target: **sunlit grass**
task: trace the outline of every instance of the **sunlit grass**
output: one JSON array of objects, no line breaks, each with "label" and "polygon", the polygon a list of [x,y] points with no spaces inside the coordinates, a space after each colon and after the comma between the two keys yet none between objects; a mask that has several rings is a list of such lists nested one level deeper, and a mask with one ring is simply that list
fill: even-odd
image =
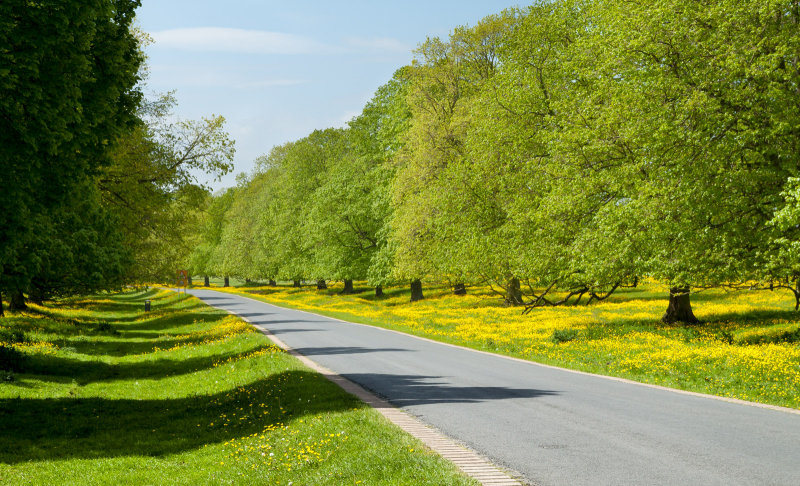
[{"label": "sunlit grass", "polygon": [[[46,307],[32,306],[30,311],[0,320],[0,334],[15,339],[3,345],[23,358],[17,371],[0,371],[0,484],[330,484],[476,484],[418,442],[387,423],[382,416],[316,373],[311,372],[243,321],[206,306],[193,297],[153,290],[67,300]],[[152,312],[143,312],[144,299],[152,300]]]},{"label": "sunlit grass", "polygon": [[426,288],[426,299],[412,304],[405,288],[388,289],[386,298],[375,298],[370,289],[363,287],[361,293],[349,296],[339,295],[336,285],[327,291],[318,291],[311,287],[300,289],[284,287],[242,287],[228,291],[241,292],[277,304],[398,330],[439,340],[553,365],[694,391],[796,408],[800,407],[800,315],[793,310],[794,301],[788,293],[761,291],[739,291],[709,290],[693,294],[693,311],[704,324],[695,326],[661,324],[660,318],[667,306],[667,289],[655,284],[620,290],[607,301],[587,305],[539,308],[524,316],[519,308],[506,306],[487,288],[472,288],[467,296],[454,296],[447,287]]}]

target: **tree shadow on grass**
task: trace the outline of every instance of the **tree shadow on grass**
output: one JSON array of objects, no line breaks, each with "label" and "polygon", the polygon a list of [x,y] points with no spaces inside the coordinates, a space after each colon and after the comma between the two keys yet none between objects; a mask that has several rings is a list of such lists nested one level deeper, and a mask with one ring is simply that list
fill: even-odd
[{"label": "tree shadow on grass", "polygon": [[23,370],[23,374],[17,376],[17,382],[25,383],[25,375],[33,375],[37,379],[62,383],[66,379],[71,382],[73,380],[80,385],[84,385],[95,382],[132,379],[156,379],[187,374],[212,368],[218,363],[237,360],[257,351],[275,349],[271,346],[262,344],[240,351],[174,360],[170,359],[160,359],[129,363],[111,364],[98,360],[87,361],[48,355],[34,355],[29,358]]},{"label": "tree shadow on grass", "polygon": [[[350,410],[364,405],[319,375],[304,371],[286,371],[262,380],[212,395],[199,395],[176,399],[144,400],[98,398],[17,399],[0,399],[0,422],[4,425],[0,437],[0,462],[10,464],[41,460],[88,459],[138,455],[155,457],[187,451],[264,431],[268,425],[279,423],[287,424],[294,419],[310,414]],[[225,427],[227,414],[229,421]]]},{"label": "tree shadow on grass", "polygon": [[135,323],[123,324],[115,327],[124,336],[132,337],[134,334],[130,331],[165,331],[172,328],[182,327],[196,323],[206,323],[219,320],[228,315],[224,312],[206,308],[206,312],[184,312],[182,311],[152,318],[153,319],[139,320]]}]

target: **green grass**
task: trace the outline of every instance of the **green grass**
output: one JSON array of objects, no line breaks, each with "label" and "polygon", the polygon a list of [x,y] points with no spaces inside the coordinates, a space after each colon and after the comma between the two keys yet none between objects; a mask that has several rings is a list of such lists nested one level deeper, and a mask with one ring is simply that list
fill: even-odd
[{"label": "green grass", "polygon": [[[389,424],[382,416],[271,344],[268,339],[243,322],[200,303],[197,299],[164,291],[149,291],[66,300],[0,320],[0,336],[19,341],[20,331],[25,334],[23,342],[4,346],[22,357],[17,371],[0,371],[0,483],[7,484],[322,484],[477,484],[415,440]],[[151,313],[142,312],[145,298],[154,302]]]},{"label": "green grass", "polygon": [[700,325],[662,324],[660,318],[667,306],[668,289],[650,282],[635,288],[621,289],[606,301],[589,305],[539,308],[524,317],[519,308],[505,306],[499,298],[486,288],[473,287],[467,296],[454,296],[448,287],[430,286],[425,289],[425,300],[409,304],[409,290],[404,287],[385,288],[386,296],[377,299],[366,285],[357,286],[358,294],[340,296],[341,284],[319,292],[313,287],[296,289],[284,286],[229,288],[231,292],[243,293],[278,305],[297,308],[356,322],[388,328],[436,340],[552,365],[686,390],[800,409],[800,313],[794,311],[794,300],[789,292],[708,290],[692,294],[694,313],[704,322]]}]

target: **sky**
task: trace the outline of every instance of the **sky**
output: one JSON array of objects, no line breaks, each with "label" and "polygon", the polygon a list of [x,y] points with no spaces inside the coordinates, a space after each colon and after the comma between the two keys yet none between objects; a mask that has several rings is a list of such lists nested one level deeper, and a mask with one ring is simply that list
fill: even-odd
[{"label": "sky", "polygon": [[226,118],[226,130],[236,142],[235,170],[220,180],[200,180],[214,189],[234,186],[236,173],[251,172],[255,158],[269,152],[272,147],[305,137],[315,129],[346,126],[347,121],[358,114],[380,85],[387,83],[397,69],[411,62],[414,49],[428,37],[447,37],[454,27],[473,24],[484,17],[521,4],[511,0],[407,0],[403,1],[269,0],[144,0],[137,12],[139,26],[153,37],[154,43],[147,47],[149,73],[144,92],[150,95],[174,90],[178,104],[174,114],[185,121],[219,114]]}]

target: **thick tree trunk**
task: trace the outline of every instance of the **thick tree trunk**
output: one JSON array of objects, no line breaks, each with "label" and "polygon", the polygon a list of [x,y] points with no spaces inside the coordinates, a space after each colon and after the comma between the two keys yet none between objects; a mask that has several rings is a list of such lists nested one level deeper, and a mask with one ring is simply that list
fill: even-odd
[{"label": "thick tree trunk", "polygon": [[342,294],[352,294],[356,291],[354,291],[353,281],[351,280],[344,280],[344,287],[341,293]]},{"label": "thick tree trunk", "polygon": [[419,301],[424,299],[422,288],[422,284],[420,279],[416,279],[411,282],[411,302]]},{"label": "thick tree trunk", "polygon": [[293,280],[293,287],[296,288],[301,288],[301,281],[299,280]]},{"label": "thick tree trunk", "polygon": [[16,290],[11,292],[11,299],[9,305],[9,309],[16,312],[26,310],[27,306],[25,300],[25,298],[21,290]]},{"label": "thick tree trunk", "polygon": [[384,295],[383,289],[382,286],[379,285],[375,287],[375,296],[378,297],[383,297]]},{"label": "thick tree trunk", "polygon": [[33,303],[38,305],[42,305],[45,298],[45,294],[40,288],[35,286],[31,286],[28,294],[29,300]]},{"label": "thick tree trunk", "polygon": [[252,283],[250,279],[248,278],[245,279],[245,284],[246,286],[250,286]]},{"label": "thick tree trunk", "polygon": [[209,287],[210,285],[210,280],[208,275],[205,275],[204,278],[204,285],[205,287]]},{"label": "thick tree trunk", "polygon": [[318,280],[317,281],[317,290],[324,290],[328,288],[325,280],[324,279],[320,279]]},{"label": "thick tree trunk", "polygon": [[189,287],[192,287],[193,285],[192,277],[191,275],[187,275],[187,283]]},{"label": "thick tree trunk", "polygon": [[668,324],[679,322],[683,322],[689,324],[696,324],[700,322],[694,315],[692,311],[690,299],[690,289],[688,285],[683,287],[674,287],[670,288],[670,294],[668,307],[661,321]]},{"label": "thick tree trunk", "polygon": [[224,278],[224,287],[228,287],[229,285],[229,278],[230,277],[226,276]]},{"label": "thick tree trunk", "polygon": [[277,286],[277,282],[273,279],[270,279],[268,285],[271,286]]},{"label": "thick tree trunk", "polygon": [[508,304],[513,305],[523,305],[520,283],[518,278],[514,277],[509,280],[507,285],[507,289],[506,300]]},{"label": "thick tree trunk", "polygon": [[464,283],[458,283],[454,285],[454,287],[453,291],[454,295],[466,295],[467,291]]}]

